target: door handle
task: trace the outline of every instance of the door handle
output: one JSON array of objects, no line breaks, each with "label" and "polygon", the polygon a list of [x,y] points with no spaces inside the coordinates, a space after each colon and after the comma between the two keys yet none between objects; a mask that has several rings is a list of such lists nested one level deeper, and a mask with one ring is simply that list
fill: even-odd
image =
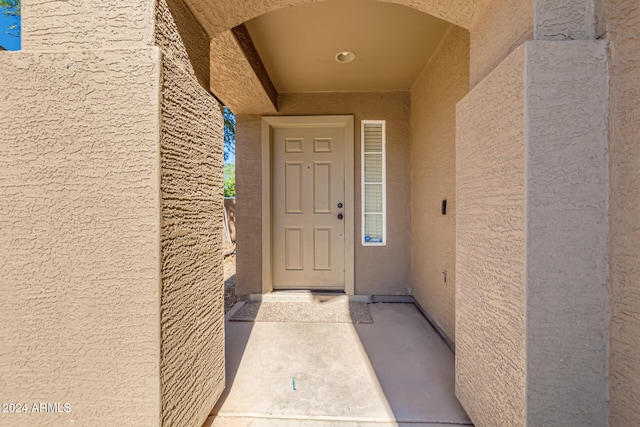
[{"label": "door handle", "polygon": [[337,216],[338,219],[341,220],[344,218],[343,214],[341,213],[340,212]]}]

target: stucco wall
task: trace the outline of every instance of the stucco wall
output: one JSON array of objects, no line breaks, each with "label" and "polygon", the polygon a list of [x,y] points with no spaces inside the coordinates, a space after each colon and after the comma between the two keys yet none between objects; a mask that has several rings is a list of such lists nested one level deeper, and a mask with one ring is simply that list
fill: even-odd
[{"label": "stucco wall", "polygon": [[517,47],[521,45],[524,41],[533,37],[534,15],[534,0],[492,0],[483,11],[474,25],[470,28],[471,38],[470,80],[472,88],[480,81]]},{"label": "stucco wall", "polygon": [[[247,54],[233,31],[229,30],[215,36],[211,41],[210,47],[211,67],[211,75],[210,88],[221,100],[228,107],[239,114],[253,114],[276,113],[277,95],[274,88],[272,93],[276,95],[274,99],[270,98],[261,79],[262,75],[257,74],[252,66],[253,55]],[[267,87],[273,87],[270,81]]]},{"label": "stucco wall", "polygon": [[525,211],[524,140],[525,118],[524,51],[522,46],[514,51],[458,104],[456,120],[456,189],[457,193],[456,256],[456,394],[477,426],[525,426]]},{"label": "stucco wall", "polygon": [[163,60],[161,153],[161,206],[162,212],[161,243],[162,261],[161,352],[162,420],[164,426],[201,426],[224,388],[224,339],[222,249],[223,186],[222,181],[222,115],[218,103],[189,75],[166,56]]},{"label": "stucco wall", "polygon": [[160,412],[159,257],[159,112],[160,52],[155,48],[131,50],[79,51],[64,53],[0,52],[0,191],[0,343],[0,402],[42,402],[70,404],[71,413],[0,414],[0,425],[10,426],[85,425],[158,425]]},{"label": "stucco wall", "polygon": [[254,293],[262,293],[262,185],[262,172],[261,117],[257,115],[236,115],[236,199],[238,203],[236,209],[236,294],[241,295],[246,295]]},{"label": "stucco wall", "polygon": [[[456,190],[455,186],[456,104],[469,91],[469,32],[459,27],[452,27],[450,31],[411,90],[411,186],[412,252],[411,276],[412,292],[416,299],[448,336],[453,341],[455,332],[455,250]],[[441,205],[443,199],[447,199],[447,214],[442,216]],[[445,284],[443,271],[447,271],[447,279]]]},{"label": "stucco wall", "polygon": [[[173,15],[166,0],[158,0],[156,4],[154,42],[162,51],[164,56],[169,58],[192,77],[196,79],[195,71],[187,52]],[[177,3],[182,0],[172,0]]]},{"label": "stucco wall", "polygon": [[31,51],[42,50],[64,50],[130,48],[134,46],[148,46],[153,45],[155,2],[148,0],[123,0],[106,2],[101,0],[56,1],[42,0],[22,0],[22,49]]},{"label": "stucco wall", "polygon": [[[198,70],[187,63],[182,40],[164,3],[159,3],[159,24],[154,26],[154,2],[108,3],[92,1],[48,2],[33,0],[23,2],[24,52],[4,52],[0,61],[0,117],[0,192],[1,202],[0,237],[0,342],[0,401],[57,404],[69,413],[0,414],[0,425],[140,425],[201,425],[224,385],[221,249],[222,191],[222,117],[215,101],[197,84]],[[163,57],[156,41],[170,57]]]},{"label": "stucco wall", "polygon": [[640,334],[640,228],[640,137],[640,42],[637,36],[640,31],[640,4],[635,0],[605,0],[607,16],[607,31],[610,42],[610,143],[609,147],[610,165],[610,244],[611,316],[610,335],[610,426],[617,427],[640,424]]},{"label": "stucco wall", "polygon": [[607,411],[608,294],[607,289],[607,209],[608,189],[607,166],[607,68],[606,43],[594,41],[528,42],[509,56],[457,105],[457,179],[458,201],[457,244],[456,392],[476,425],[561,425],[565,426],[606,425]]},{"label": "stucco wall", "polygon": [[608,290],[608,216],[607,113],[608,99],[606,42],[590,41],[537,41],[526,43],[526,91],[527,95],[526,152],[526,274],[527,420],[530,425],[607,426]]},{"label": "stucco wall", "polygon": [[[223,120],[219,104],[201,85],[208,87],[208,70],[193,62],[193,50],[204,43],[203,50],[208,53],[208,39],[198,24],[187,25],[189,16],[180,0],[160,0],[157,5],[155,42],[163,49],[161,99],[161,227],[160,231],[162,288],[160,314],[161,341],[160,372],[162,407],[162,426],[201,426],[224,388],[224,351],[222,247],[223,192],[222,173]],[[183,36],[187,37],[188,47],[184,44]]]},{"label": "stucco wall", "polygon": [[[355,289],[357,294],[396,295],[405,295],[409,293],[410,273],[410,248],[411,244],[410,225],[410,157],[409,92],[389,92],[385,93],[353,93],[279,94],[280,115],[355,115],[355,204],[356,210],[355,233]],[[259,116],[240,116],[237,120],[237,144],[236,148],[237,170],[237,197],[239,204],[237,211],[238,241],[237,246],[237,290],[240,294],[261,293],[261,196],[261,124]],[[387,121],[387,247],[365,247],[361,246],[360,195],[360,124],[362,119],[379,119]]]},{"label": "stucco wall", "polygon": [[[184,0],[193,12],[204,25],[206,31],[212,38],[216,35],[232,28],[260,15],[285,7],[292,7],[319,0],[218,0],[214,2],[207,0]],[[477,19],[480,13],[490,0],[387,0],[390,2],[414,8],[465,28],[470,28]]]},{"label": "stucco wall", "polygon": [[597,24],[597,17],[600,12],[599,4],[600,0],[534,0],[536,17],[535,22],[535,39],[548,41],[555,40],[594,40],[596,36]]},{"label": "stucco wall", "polygon": [[209,89],[209,75],[210,69],[209,46],[210,40],[196,19],[182,0],[156,0],[156,20],[154,41],[163,51],[164,55],[169,57],[176,65],[188,73],[202,85],[205,89]]}]

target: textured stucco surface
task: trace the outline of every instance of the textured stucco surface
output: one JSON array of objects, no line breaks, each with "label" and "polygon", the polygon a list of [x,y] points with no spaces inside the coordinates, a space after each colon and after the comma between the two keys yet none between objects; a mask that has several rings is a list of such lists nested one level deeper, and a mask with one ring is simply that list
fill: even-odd
[{"label": "textured stucco surface", "polygon": [[[320,0],[217,0],[213,2],[206,0],[185,0],[195,15],[200,21],[211,38],[217,35],[260,15],[285,7],[296,6]],[[407,6],[432,15],[465,28],[470,28],[477,19],[480,13],[491,0],[389,0],[389,2]]]},{"label": "textured stucco surface", "polygon": [[262,293],[262,187],[262,164],[261,155],[262,151],[261,134],[261,115],[236,115],[236,190],[237,194],[236,221],[237,232],[236,245],[236,294],[241,295],[246,295],[254,293]]},{"label": "textured stucco surface", "polygon": [[209,89],[210,69],[209,48],[210,40],[199,23],[182,0],[157,0],[156,7],[155,43],[163,50],[163,54],[173,60],[177,65],[196,79],[205,89]]},{"label": "textured stucco surface", "polygon": [[0,61],[0,153],[0,266],[0,402],[70,402],[71,413],[0,414],[1,426],[26,426],[77,425],[158,425],[160,412],[159,351],[159,191],[159,52],[156,47],[136,50],[84,51],[61,53],[4,52]]},{"label": "textured stucco surface", "polygon": [[606,43],[593,41],[541,42],[526,42],[527,131],[526,214],[527,239],[526,246],[527,295],[526,319],[527,329],[527,420],[530,425],[607,426],[608,293],[608,229],[607,100],[608,96]]},{"label": "textured stucco surface", "polygon": [[640,4],[635,0],[608,0],[606,4],[608,37],[610,41],[610,141],[609,149],[610,161],[610,285],[611,289],[610,306],[611,314],[610,339],[610,426],[615,427],[640,425],[640,337],[640,135],[640,41],[637,36],[640,31]]},{"label": "textured stucco surface", "polygon": [[[388,92],[384,93],[349,93],[279,94],[280,115],[355,115],[355,121],[355,246],[355,290],[357,294],[408,294],[410,279],[410,249],[411,245],[410,222],[410,159],[409,92]],[[237,211],[238,242],[237,251],[237,292],[241,294],[261,293],[261,244],[262,240],[261,211],[261,127],[259,115],[238,116],[237,151],[237,188],[239,205]],[[360,122],[364,119],[378,119],[387,121],[387,230],[388,240],[386,247],[365,247],[361,246],[360,171]]]},{"label": "textured stucco surface", "polygon": [[121,0],[113,1],[91,0],[57,1],[41,0],[22,0],[22,49],[31,51],[40,50],[68,50],[91,49],[125,48],[149,46],[153,44],[155,2],[148,0]]},{"label": "textured stucco surface", "polygon": [[599,426],[607,424],[608,302],[607,214],[608,192],[607,161],[607,59],[605,43],[592,41],[528,42],[513,52],[457,105],[457,186],[456,393],[477,426],[528,425]]},{"label": "textured stucco surface", "polygon": [[484,10],[470,31],[471,35],[470,66],[470,78],[472,88],[508,56],[511,52],[522,44],[525,40],[533,38],[534,24],[534,6],[532,0],[493,0]]},{"label": "textured stucco surface", "polygon": [[[189,58],[186,47],[177,26],[174,16],[169,7],[168,1],[172,1],[177,5],[181,0],[158,0],[156,6],[155,44],[163,51],[163,55],[169,58],[192,77],[196,78],[195,70]],[[208,83],[208,74],[207,76],[207,85]]]},{"label": "textured stucco surface", "polygon": [[265,67],[259,54],[249,31],[245,24],[232,28],[232,32],[242,50],[247,61],[258,78],[264,90],[274,106],[277,108],[277,104],[278,92],[270,78],[270,77]]},{"label": "textured stucco surface", "polygon": [[[453,27],[445,37],[439,49],[411,89],[411,217],[412,221],[411,274],[412,293],[416,299],[452,341],[455,333],[455,250],[456,190],[455,186],[456,104],[469,91],[469,33],[459,27]],[[447,199],[447,215],[441,215],[441,204],[443,199]],[[447,280],[445,285],[443,271],[447,271]]]},{"label": "textured stucco surface", "polygon": [[535,7],[535,40],[585,40],[594,39],[596,35],[596,27],[597,0],[533,0]]},{"label": "textured stucco surface", "polygon": [[524,48],[517,49],[469,93],[457,106],[456,169],[457,210],[456,239],[456,394],[476,426],[525,426],[525,258],[524,137],[525,121]]},{"label": "textured stucco surface", "polygon": [[276,107],[265,90],[259,77],[253,69],[242,48],[232,31],[228,30],[217,35],[212,39],[210,45],[211,71],[210,88],[229,108],[237,114],[259,114],[276,113]]},{"label": "textured stucco surface", "polygon": [[162,211],[161,234],[162,269],[161,332],[162,341],[161,352],[162,418],[164,426],[201,426],[224,388],[224,335],[222,259],[222,220],[223,210],[222,171],[222,115],[217,102],[174,62],[165,56],[163,61],[161,153],[161,207]]}]

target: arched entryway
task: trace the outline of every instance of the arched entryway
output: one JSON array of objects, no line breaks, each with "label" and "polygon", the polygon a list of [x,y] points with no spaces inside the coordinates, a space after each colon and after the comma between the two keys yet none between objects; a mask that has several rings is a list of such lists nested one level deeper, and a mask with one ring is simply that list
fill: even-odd
[{"label": "arched entryway", "polygon": [[[566,12],[582,10],[577,4],[568,9],[529,2],[495,1],[442,7],[435,2],[395,2],[455,23],[434,60],[407,91],[406,115],[407,133],[407,145],[396,150],[398,165],[390,175],[398,186],[393,195],[402,196],[402,186],[411,188],[406,199],[411,209],[395,217],[396,224],[409,224],[409,272],[405,293],[412,294],[456,345],[458,353],[458,394],[474,418],[495,424],[537,419],[543,414],[525,410],[545,399],[528,379],[534,372],[551,370],[544,353],[533,350],[542,344],[532,337],[541,335],[554,342],[560,338],[531,319],[544,314],[552,298],[549,290],[543,292],[545,304],[537,305],[524,296],[542,286],[534,277],[545,277],[545,254],[559,249],[544,228],[564,211],[535,210],[531,207],[565,186],[561,181],[538,187],[531,171],[534,150],[561,177],[564,166],[548,156],[554,149],[542,130],[549,129],[568,145],[573,137],[569,127],[553,121],[560,116],[551,108],[532,119],[541,99],[546,99],[542,89],[555,72],[530,64],[552,63],[565,70],[585,61],[593,72],[593,100],[577,99],[573,91],[581,78],[570,73],[568,85],[552,86],[555,94],[573,105],[591,104],[587,110],[601,122],[606,88],[603,47],[595,42],[595,26],[568,26],[565,40],[576,38],[587,40],[573,45],[544,44],[543,40],[556,40]],[[258,115],[346,114],[353,109],[356,122],[369,119],[365,105],[375,105],[370,99],[359,105],[357,99],[369,95],[386,106],[394,105],[388,95],[339,93],[280,93],[276,104],[268,96],[262,97],[261,111],[248,108],[239,120],[248,132],[238,134],[248,151],[256,153]],[[244,70],[254,69],[249,55],[244,55],[232,28],[283,6],[304,6],[302,2],[244,7],[238,16],[212,18],[212,74],[237,96],[248,87],[249,101],[259,98],[263,85],[257,72],[252,83],[238,84],[237,75],[246,75],[235,60],[229,62],[224,58],[248,58]],[[592,215],[585,215],[593,237],[600,242],[597,253],[607,252],[600,239],[607,232],[602,228],[607,189],[601,180],[599,187],[591,196]],[[594,351],[584,361],[583,369],[595,373],[571,384],[603,390],[602,352]],[[577,279],[576,287],[591,286],[593,303],[606,312],[606,296],[601,285],[606,279],[606,269],[602,268],[588,280]],[[584,339],[604,345],[600,335],[606,328],[605,316],[584,313],[582,327],[599,332]],[[592,128],[592,147],[600,165],[605,165],[606,131]],[[264,287],[254,286],[262,281],[257,262],[250,263],[246,284],[248,293],[260,292]],[[366,257],[356,255],[356,294],[359,278],[367,277]],[[569,255],[575,248],[569,245],[558,251],[558,259],[588,268]],[[362,294],[380,292],[403,293],[398,287],[362,287]],[[592,415],[602,418],[605,401],[595,396]],[[248,192],[264,180],[257,173],[245,181]],[[558,407],[552,410],[557,420],[564,420],[570,412]],[[256,172],[258,158],[247,153],[246,165]],[[253,236],[261,236],[265,225],[259,224],[248,226]],[[554,311],[556,323],[565,324],[564,310]],[[554,283],[571,293],[570,279]],[[561,305],[571,311],[576,299],[563,299]],[[559,401],[573,390],[573,386],[558,392]],[[543,345],[547,352],[558,351],[559,346]],[[382,257],[371,264],[383,266],[388,257]],[[263,206],[254,203],[247,218]],[[488,413],[481,408],[498,406],[496,413]],[[572,240],[576,233],[569,227],[564,230]],[[568,208],[582,202],[567,198]],[[602,167],[592,172],[604,180]],[[491,258],[493,253],[504,253],[510,256]],[[449,210],[443,214],[442,206],[445,199]],[[243,99],[240,111],[251,103]],[[545,224],[532,234],[535,224]],[[512,396],[508,399],[495,399],[501,395]],[[550,63],[544,56],[548,54],[554,58]]]}]

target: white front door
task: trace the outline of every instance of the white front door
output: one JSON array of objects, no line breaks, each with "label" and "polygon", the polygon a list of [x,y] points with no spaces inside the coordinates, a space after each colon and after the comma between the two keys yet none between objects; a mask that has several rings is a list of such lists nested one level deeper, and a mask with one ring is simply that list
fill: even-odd
[{"label": "white front door", "polygon": [[272,151],[272,180],[273,190],[272,213],[272,261],[273,289],[297,289],[344,290],[345,286],[345,146],[344,129],[335,127],[305,127],[301,128],[277,128],[273,130]]}]

